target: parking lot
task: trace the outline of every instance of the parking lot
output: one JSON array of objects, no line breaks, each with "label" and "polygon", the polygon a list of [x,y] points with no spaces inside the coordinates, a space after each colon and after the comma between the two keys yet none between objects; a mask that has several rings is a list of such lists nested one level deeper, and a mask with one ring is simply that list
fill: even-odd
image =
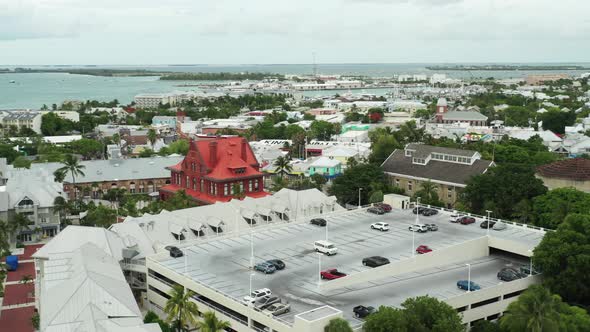
[{"label": "parking lot", "polygon": [[[387,257],[391,262],[410,258],[417,245],[426,244],[434,250],[484,236],[488,230],[479,228],[480,221],[470,225],[450,224],[448,213],[427,217],[420,216],[420,223],[435,223],[439,228],[437,232],[415,233],[408,231],[408,226],[414,223],[416,216],[409,210],[397,210],[381,216],[369,214],[364,209],[324,218],[328,221],[328,240],[338,248],[338,254],[330,257],[317,254],[313,246],[314,240],[326,240],[326,228],[304,223],[272,228],[253,232],[255,263],[271,259],[280,259],[286,263],[286,269],[267,275],[254,271],[252,278],[252,289],[270,288],[272,292],[291,304],[292,312],[279,318],[291,322],[293,315],[327,304],[342,310],[347,318],[352,319],[352,307],[359,304],[377,306],[382,305],[398,305],[408,297],[428,294],[440,298],[447,298],[463,293],[455,287],[458,279],[467,279],[467,268],[464,263],[470,263],[472,280],[484,287],[498,284],[496,274],[503,266],[525,264],[529,261],[494,255],[476,260],[378,280],[341,289],[320,292],[318,287],[319,279],[319,271],[329,268],[337,268],[344,273],[352,274],[369,269],[361,264],[362,258],[375,255]],[[251,251],[250,235],[214,240],[184,249],[186,256],[179,258],[165,257],[159,263],[238,300],[249,293],[249,286],[252,273],[249,268]],[[489,230],[491,235],[513,239],[534,247],[542,237],[542,233],[508,225],[508,229],[501,231]],[[370,224],[378,221],[388,222],[391,229],[386,233],[370,229]],[[412,234],[416,238],[412,246]]]}]

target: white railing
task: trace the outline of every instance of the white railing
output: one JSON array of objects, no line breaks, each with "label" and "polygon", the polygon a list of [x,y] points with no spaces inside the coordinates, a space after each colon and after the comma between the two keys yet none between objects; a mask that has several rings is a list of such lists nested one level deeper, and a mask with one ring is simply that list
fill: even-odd
[{"label": "white railing", "polygon": [[[539,231],[543,233],[554,230],[527,224],[490,217],[489,220],[495,222],[500,222],[511,225],[531,230]],[[488,220],[486,216],[455,210],[441,207],[422,204],[419,204],[420,207],[424,207],[444,212],[455,214],[459,214],[476,218],[483,220]],[[412,207],[417,206],[414,201]]]}]

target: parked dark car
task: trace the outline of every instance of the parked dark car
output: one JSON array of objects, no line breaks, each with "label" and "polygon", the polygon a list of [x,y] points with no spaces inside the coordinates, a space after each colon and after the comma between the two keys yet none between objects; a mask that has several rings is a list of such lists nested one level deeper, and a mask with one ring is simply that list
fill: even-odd
[{"label": "parked dark car", "polygon": [[497,275],[498,279],[502,280],[503,281],[511,281],[519,279],[523,277],[521,273],[514,269],[510,268],[502,268],[498,273]]},{"label": "parked dark car", "polygon": [[169,251],[170,255],[170,257],[176,258],[181,257],[183,257],[184,254],[183,253],[178,247],[172,246],[166,246],[165,249]]},{"label": "parked dark car", "polygon": [[276,270],[282,270],[285,268],[285,264],[282,260],[276,259],[271,259],[273,260],[269,260],[265,262],[274,266]]},{"label": "parked dark car", "polygon": [[363,265],[371,267],[377,267],[391,263],[390,262],[387,258],[380,256],[371,256],[373,257],[368,257],[363,259],[362,262]]},{"label": "parked dark car", "polygon": [[371,314],[375,312],[375,308],[371,306],[367,306],[360,305],[353,307],[353,312],[356,318],[364,318]]},{"label": "parked dark car", "polygon": [[[481,228],[487,229],[488,227],[488,221],[486,220],[487,221],[483,221],[480,225]],[[490,219],[489,224],[489,228],[492,229],[493,229],[493,227],[496,223],[495,221],[491,221]]]},{"label": "parked dark car", "polygon": [[413,211],[414,214],[422,214],[423,212],[426,208],[422,207],[414,207],[412,211]]},{"label": "parked dark car", "polygon": [[435,224],[425,224],[425,225],[428,229],[430,231],[436,231],[438,230],[438,226]]},{"label": "parked dark car", "polygon": [[325,219],[321,218],[313,218],[315,219],[311,219],[310,222],[311,224],[319,226],[326,226],[327,222]]},{"label": "parked dark car", "polygon": [[432,216],[438,214],[438,211],[434,209],[430,209],[426,208],[420,213],[424,216]]},{"label": "parked dark car", "polygon": [[379,204],[375,204],[375,206],[381,208],[384,212],[388,213],[392,211],[392,206],[388,204],[384,203],[377,203]]},{"label": "parked dark car", "polygon": [[464,290],[468,290],[473,291],[480,290],[481,288],[479,285],[472,281],[468,282],[467,280],[459,280],[457,283],[457,287],[460,289]]},{"label": "parked dark car", "polygon": [[369,207],[367,210],[367,212],[374,214],[382,215],[386,212],[385,211],[378,207],[372,206],[374,207]]},{"label": "parked dark car", "polygon": [[471,224],[476,222],[475,218],[467,216],[463,216],[465,217],[461,217],[458,222],[463,225],[466,225]]}]

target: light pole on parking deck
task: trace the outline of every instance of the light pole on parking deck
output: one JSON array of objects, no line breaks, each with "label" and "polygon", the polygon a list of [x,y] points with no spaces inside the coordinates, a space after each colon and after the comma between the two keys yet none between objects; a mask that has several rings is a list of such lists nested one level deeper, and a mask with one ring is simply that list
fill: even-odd
[{"label": "light pole on parking deck", "polygon": [[318,289],[320,288],[321,280],[321,257],[323,254],[319,252],[317,253],[318,255]]},{"label": "light pole on parking deck", "polygon": [[359,195],[358,196],[358,207],[360,210],[361,206],[361,191],[364,189],[362,188],[358,188]]},{"label": "light pole on parking deck", "polygon": [[471,264],[467,263],[466,262],[466,266],[468,267],[468,277],[467,288],[467,292],[470,292],[471,290]]},{"label": "light pole on parking deck", "polygon": [[[416,230],[414,227],[412,230],[412,249],[411,247],[412,257],[416,256],[415,255],[415,234]],[[417,197],[416,206],[416,214],[415,225],[419,224],[419,207],[420,197]]]},{"label": "light pole on parking deck", "polygon": [[250,268],[253,269],[254,267],[254,254],[253,237],[253,229],[251,224],[250,235],[250,243],[251,249],[250,264]]},{"label": "light pole on parking deck", "polygon": [[530,248],[528,251],[530,254],[530,259],[529,276],[532,276],[533,268],[533,252]]},{"label": "light pole on parking deck", "polygon": [[489,235],[490,219],[490,215],[492,211],[488,210],[486,210],[487,216],[487,223],[486,221],[487,227],[487,235]]}]

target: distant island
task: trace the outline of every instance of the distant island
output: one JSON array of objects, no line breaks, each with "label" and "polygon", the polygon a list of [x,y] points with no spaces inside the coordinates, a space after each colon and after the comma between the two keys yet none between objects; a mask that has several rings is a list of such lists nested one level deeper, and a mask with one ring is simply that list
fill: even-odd
[{"label": "distant island", "polygon": [[437,65],[435,66],[428,66],[425,68],[429,70],[450,71],[535,71],[533,70],[542,71],[567,70],[590,70],[590,68],[581,66],[571,65]]},{"label": "distant island", "polygon": [[30,68],[14,68],[13,70],[4,68],[0,68],[0,74],[5,73],[61,73],[96,76],[115,77],[124,77],[147,76],[160,76],[165,74],[168,72],[156,72],[140,69],[109,69],[87,68],[82,69],[76,68],[61,69],[49,68],[36,69]]},{"label": "distant island", "polygon": [[275,79],[282,80],[285,78],[284,75],[269,73],[250,72],[238,73],[223,72],[213,73],[207,73],[200,72],[196,73],[171,73],[163,75],[159,78],[162,80],[178,80],[187,81],[191,80],[206,81],[222,81],[233,80],[237,81],[242,80],[252,80]]}]

